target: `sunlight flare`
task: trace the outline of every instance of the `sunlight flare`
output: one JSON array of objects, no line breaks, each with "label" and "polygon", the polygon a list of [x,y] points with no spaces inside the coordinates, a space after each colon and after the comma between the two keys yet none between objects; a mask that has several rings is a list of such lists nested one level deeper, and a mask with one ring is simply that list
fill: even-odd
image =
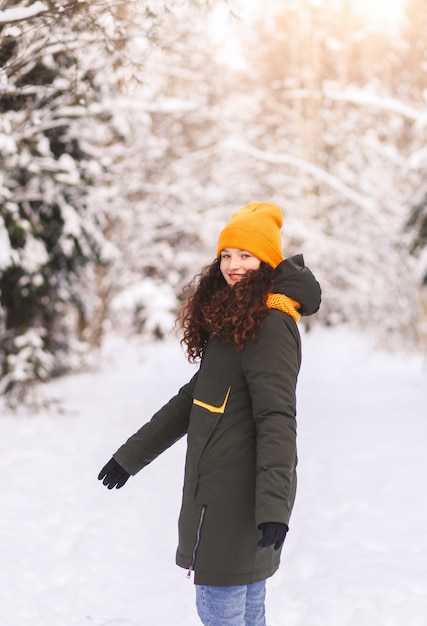
[{"label": "sunlight flare", "polygon": [[394,27],[398,25],[402,17],[406,0],[357,0],[357,2],[353,2],[355,9],[365,18],[375,26]]}]

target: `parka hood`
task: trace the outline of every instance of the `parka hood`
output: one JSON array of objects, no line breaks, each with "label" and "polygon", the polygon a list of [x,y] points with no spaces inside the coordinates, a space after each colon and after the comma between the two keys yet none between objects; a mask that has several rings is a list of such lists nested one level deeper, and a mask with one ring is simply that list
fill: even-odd
[{"label": "parka hood", "polygon": [[320,306],[321,300],[321,289],[319,284],[309,268],[305,266],[304,259],[302,253],[283,260],[276,268],[275,272],[273,289],[274,293],[281,293],[299,302],[301,306],[298,312],[303,316],[308,316],[317,312]]}]

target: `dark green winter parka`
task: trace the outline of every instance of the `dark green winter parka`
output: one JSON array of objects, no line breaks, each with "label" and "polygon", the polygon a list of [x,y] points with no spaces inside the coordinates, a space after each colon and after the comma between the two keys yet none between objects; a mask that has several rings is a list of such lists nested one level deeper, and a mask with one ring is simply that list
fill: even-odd
[{"label": "dark green winter parka", "polygon": [[[182,505],[179,521],[179,542],[176,559],[178,565],[195,571],[195,584],[222,586],[251,584],[271,576],[279,568],[280,550],[257,547],[261,534],[257,527],[264,522],[281,522],[288,525],[295,497],[296,485],[296,384],[301,361],[300,334],[292,317],[281,311],[272,309],[265,320],[257,340],[247,342],[243,350],[239,351],[217,338],[211,338],[206,345],[198,373],[186,385],[114,454],[116,461],[131,474],[135,474],[181,437],[187,434],[187,451]],[[305,267],[302,254],[284,261],[276,268],[274,292],[283,293],[301,303],[300,314],[312,315],[320,306],[320,287],[309,269]]]}]

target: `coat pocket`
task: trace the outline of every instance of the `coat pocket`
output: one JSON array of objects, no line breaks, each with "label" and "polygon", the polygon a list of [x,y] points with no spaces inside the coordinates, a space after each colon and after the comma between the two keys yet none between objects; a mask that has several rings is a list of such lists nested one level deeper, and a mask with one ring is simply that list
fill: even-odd
[{"label": "coat pocket", "polygon": [[[205,458],[206,450],[209,450],[208,459],[214,457],[215,461],[213,466],[209,460],[210,472],[217,464],[220,452],[215,437],[219,423],[224,419],[224,415],[231,392],[231,386],[199,376],[193,394],[193,402],[188,429],[186,465],[184,487],[185,496],[194,500],[199,492],[201,476],[205,473],[201,468],[202,458]],[[209,483],[204,484],[205,489],[209,487]]]},{"label": "coat pocket", "polygon": [[226,408],[231,389],[231,387],[224,384],[203,378],[199,378],[196,384],[194,392],[193,403],[195,405],[205,409],[212,413],[223,414]]}]

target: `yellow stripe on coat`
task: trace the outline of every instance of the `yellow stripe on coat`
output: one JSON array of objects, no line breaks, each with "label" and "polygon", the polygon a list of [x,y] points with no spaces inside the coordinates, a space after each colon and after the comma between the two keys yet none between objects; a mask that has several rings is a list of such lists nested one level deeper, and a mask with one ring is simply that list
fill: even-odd
[{"label": "yellow stripe on coat", "polygon": [[206,409],[214,413],[224,413],[225,409],[231,389],[231,387],[229,387],[223,403],[221,406],[215,406],[201,401],[194,398],[193,401],[194,404],[201,407]]}]

